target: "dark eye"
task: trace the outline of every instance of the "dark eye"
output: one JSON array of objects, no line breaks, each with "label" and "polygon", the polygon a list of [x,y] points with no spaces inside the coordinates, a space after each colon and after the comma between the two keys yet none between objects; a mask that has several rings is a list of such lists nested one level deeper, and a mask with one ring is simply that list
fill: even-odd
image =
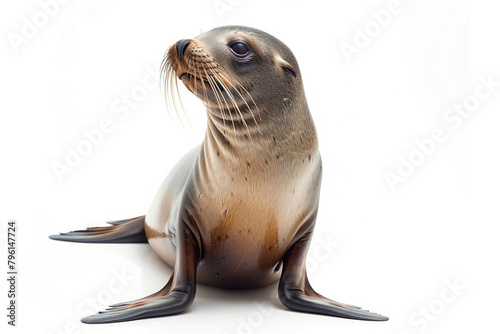
[{"label": "dark eye", "polygon": [[231,50],[235,55],[239,57],[243,57],[247,55],[249,53],[250,49],[247,43],[246,43],[242,41],[234,41],[228,45]]}]

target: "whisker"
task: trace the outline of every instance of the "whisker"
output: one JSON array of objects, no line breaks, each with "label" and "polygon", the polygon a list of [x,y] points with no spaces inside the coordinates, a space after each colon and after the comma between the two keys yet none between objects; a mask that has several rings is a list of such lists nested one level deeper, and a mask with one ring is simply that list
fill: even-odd
[{"label": "whisker", "polygon": [[[225,89],[227,91],[228,95],[232,101],[233,105],[234,105],[236,110],[237,110],[243,124],[246,129],[249,136],[249,138],[252,142],[252,137],[250,132],[246,121],[242,113],[235,100],[233,95],[226,85],[219,79],[221,82],[221,83]],[[233,84],[231,83],[230,83],[231,85]]]},{"label": "whisker", "polygon": [[223,120],[224,128],[225,130],[225,121],[223,113],[223,109],[222,102],[218,94],[216,89],[216,85],[210,77],[207,72],[205,68],[202,69],[205,71],[208,82],[213,91],[216,98],[217,103],[219,107],[219,109],[221,113],[221,117]]},{"label": "whisker", "polygon": [[163,82],[163,94],[169,117],[171,117],[171,108],[170,104],[171,102],[168,98],[167,91],[169,91],[169,81],[171,74],[173,70],[171,66],[170,65],[166,65],[164,74],[162,82]]},{"label": "whisker", "polygon": [[[251,107],[248,104],[246,100],[236,87],[234,86],[232,82],[221,73],[220,74],[224,80],[225,79],[232,87],[233,87],[240,97],[243,100],[251,115],[260,134],[261,133],[262,135],[262,132],[259,126]],[[250,98],[255,107],[260,118],[261,120],[260,112],[257,105],[255,101],[247,90],[236,80],[230,76],[231,79],[242,89],[243,89]]]},{"label": "whisker", "polygon": [[[179,81],[177,77],[175,79],[175,83],[177,94],[178,99],[185,118],[191,128],[194,128],[189,120],[189,119],[183,106],[182,101],[180,94],[178,85],[178,81]],[[182,124],[182,121],[181,122]]]},{"label": "whisker", "polygon": [[[236,139],[236,133],[234,121],[231,111],[226,99],[223,94],[223,93],[219,87],[215,84],[216,87],[220,94],[220,95],[224,101],[224,102],[232,123],[234,135],[235,135],[235,141]],[[211,75],[212,73],[213,79],[211,80],[215,79],[218,83],[221,83],[220,79],[217,76],[216,72],[212,69],[210,69]],[[223,121],[225,124],[225,120],[223,117]]]},{"label": "whisker", "polygon": [[171,96],[173,106],[177,116],[182,125],[184,126],[184,125],[178,111],[178,106],[176,102],[175,94],[174,89],[174,82],[176,81],[176,77],[175,75],[171,75],[169,79],[170,91],[170,98]]},{"label": "whisker", "polygon": [[235,100],[233,95],[230,90],[227,86],[220,78],[218,74],[214,72],[214,75],[217,80],[221,85],[223,87],[232,103],[232,104],[238,112],[241,119],[249,135],[250,140],[252,140],[252,137],[246,122]]},{"label": "whisker", "polygon": [[[202,78],[201,71],[197,68],[199,67],[195,67],[195,78],[196,76],[196,71],[198,74],[202,85],[203,91],[203,95],[204,93],[203,100],[205,105],[211,113],[211,107],[208,101],[208,96],[206,87],[203,79]],[[195,80],[196,82],[196,77]]]},{"label": "whisker", "polygon": [[[195,96],[198,96],[197,85],[197,81],[195,76],[190,76],[189,80],[191,84],[192,84],[194,80],[194,92]],[[192,61],[194,61],[192,57],[189,57],[187,65],[189,70],[188,73],[191,74],[190,72],[192,68]]]},{"label": "whisker", "polygon": [[163,79],[166,74],[166,71],[165,71],[167,64],[166,57],[164,56],[160,65],[160,71],[159,75],[160,89],[164,89],[164,86]]},{"label": "whisker", "polygon": [[171,79],[172,74],[173,76],[173,68],[170,67],[168,70],[167,75],[165,79],[166,84],[165,85],[165,90],[164,94],[167,105],[168,113],[169,111],[169,116],[172,117],[173,107],[173,106],[172,102],[170,98],[168,98],[168,95],[171,89],[170,85]]}]

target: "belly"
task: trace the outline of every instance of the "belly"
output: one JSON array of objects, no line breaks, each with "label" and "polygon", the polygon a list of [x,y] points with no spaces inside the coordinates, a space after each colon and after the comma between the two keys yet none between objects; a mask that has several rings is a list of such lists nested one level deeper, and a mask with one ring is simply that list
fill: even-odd
[{"label": "belly", "polygon": [[286,215],[278,203],[269,202],[265,203],[257,200],[258,196],[254,197],[234,196],[233,200],[228,192],[223,205],[213,202],[207,207],[201,207],[200,216],[198,227],[200,231],[203,250],[203,259],[198,268],[198,280],[202,283],[223,288],[253,288],[265,286],[277,280],[280,275],[280,262],[298,229],[297,218],[289,216],[295,211],[290,209]]},{"label": "belly", "polygon": [[[238,289],[262,287],[280,279],[280,262],[297,231],[298,226],[290,223],[290,217],[276,211],[279,206],[268,204],[267,206],[253,203],[235,203],[228,201],[223,208],[215,203],[199,202],[189,211],[195,211],[203,255],[197,269],[197,281],[204,284],[217,287]],[[175,265],[176,251],[175,242],[178,218],[178,214],[173,201],[165,201],[153,205],[146,218],[146,232],[150,245],[158,256],[172,267]],[[186,204],[180,203],[177,207],[181,208]],[[259,208],[257,213],[255,208]]]},{"label": "belly", "polygon": [[285,237],[280,241],[276,228],[265,230],[260,229],[249,221],[247,225],[244,221],[239,224],[234,224],[227,226],[223,225],[211,232],[205,240],[203,238],[204,258],[198,269],[198,281],[208,285],[226,288],[252,288],[264,286],[273,282],[279,278],[280,270],[278,265],[286,250]]}]

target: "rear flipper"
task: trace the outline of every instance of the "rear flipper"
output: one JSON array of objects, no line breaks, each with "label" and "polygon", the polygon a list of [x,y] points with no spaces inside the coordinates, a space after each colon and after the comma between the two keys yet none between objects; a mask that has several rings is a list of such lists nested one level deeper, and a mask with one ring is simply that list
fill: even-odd
[{"label": "rear flipper", "polygon": [[142,216],[124,220],[106,222],[113,226],[87,228],[86,230],[79,230],[66,233],[62,233],[58,235],[52,235],[48,237],[55,240],[88,243],[146,243],[147,241],[144,228],[145,220],[145,216]]},{"label": "rear flipper", "polygon": [[310,242],[311,231],[302,236],[288,251],[283,258],[283,268],[278,290],[279,300],[287,307],[294,310],[303,312],[320,314],[351,319],[382,321],[389,320],[386,316],[381,315],[364,310],[358,307],[337,302],[324,297],[314,291],[308,280],[305,267],[305,261],[308,247]]}]

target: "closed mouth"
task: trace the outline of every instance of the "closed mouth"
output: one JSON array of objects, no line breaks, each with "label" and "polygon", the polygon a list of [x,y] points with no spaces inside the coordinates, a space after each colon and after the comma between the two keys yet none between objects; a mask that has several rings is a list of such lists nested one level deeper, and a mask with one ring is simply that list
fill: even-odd
[{"label": "closed mouth", "polygon": [[224,88],[217,80],[213,80],[211,85],[211,83],[203,77],[200,79],[199,77],[187,72],[180,74],[179,78],[189,89],[194,88],[193,83],[194,79],[200,82],[199,87],[200,85],[200,88],[204,86],[209,89],[212,90],[212,84],[216,85],[221,92],[225,92]]}]

